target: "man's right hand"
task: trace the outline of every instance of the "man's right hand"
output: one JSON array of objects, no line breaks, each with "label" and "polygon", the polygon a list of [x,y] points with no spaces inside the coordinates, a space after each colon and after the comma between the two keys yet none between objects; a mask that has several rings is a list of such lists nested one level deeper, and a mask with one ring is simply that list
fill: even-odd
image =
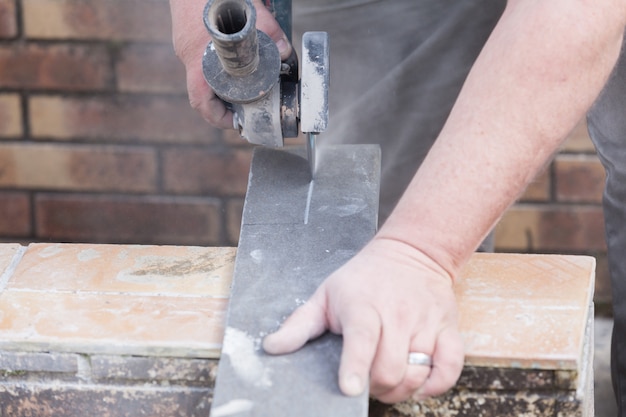
[{"label": "man's right hand", "polygon": [[[172,23],[173,43],[176,54],[186,68],[187,89],[190,103],[193,108],[197,110],[208,123],[217,128],[228,129],[233,129],[233,115],[213,92],[204,79],[202,68],[202,57],[208,44],[211,39],[203,23],[203,12],[206,2],[205,0],[170,0]],[[287,59],[293,50],[284,33],[277,22],[261,0],[251,0],[257,12],[256,27],[264,32],[276,42],[282,60]]]}]

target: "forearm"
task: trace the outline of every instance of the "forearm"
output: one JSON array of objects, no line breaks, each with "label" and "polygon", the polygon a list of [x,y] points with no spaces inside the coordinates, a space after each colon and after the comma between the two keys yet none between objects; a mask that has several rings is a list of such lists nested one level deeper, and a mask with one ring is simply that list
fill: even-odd
[{"label": "forearm", "polygon": [[199,69],[204,50],[209,42],[210,37],[203,23],[203,10],[206,4],[206,0],[170,0],[170,8],[172,20],[173,46],[180,59],[185,63],[191,61],[197,64]]},{"label": "forearm", "polygon": [[453,275],[471,254],[506,209],[550,158],[563,140],[592,103],[608,77],[619,53],[624,27],[624,0],[618,0],[601,3],[575,0],[527,1],[509,1],[507,9],[472,69],[447,122],[434,146],[394,211],[380,231],[378,237],[398,240],[413,246]]}]

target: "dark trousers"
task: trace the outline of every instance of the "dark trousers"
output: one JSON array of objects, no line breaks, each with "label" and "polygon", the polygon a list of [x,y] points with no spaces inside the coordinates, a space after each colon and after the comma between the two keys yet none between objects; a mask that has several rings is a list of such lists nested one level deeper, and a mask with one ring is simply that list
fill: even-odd
[{"label": "dark trousers", "polygon": [[623,46],[620,59],[607,85],[588,114],[589,131],[607,175],[606,184],[603,199],[603,205],[605,221],[613,299],[614,323],[611,358],[612,378],[620,416],[626,416],[626,53]]}]

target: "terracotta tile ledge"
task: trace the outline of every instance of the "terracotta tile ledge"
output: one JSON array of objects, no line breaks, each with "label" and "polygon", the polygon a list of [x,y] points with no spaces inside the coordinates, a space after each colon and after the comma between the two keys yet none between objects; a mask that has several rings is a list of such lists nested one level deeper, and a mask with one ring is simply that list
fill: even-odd
[{"label": "terracotta tile ledge", "polygon": [[[209,396],[220,349],[236,248],[70,244],[0,244],[0,351],[0,371],[10,378],[4,384],[14,384],[11,398],[17,398],[15,392],[40,400],[46,396],[25,382],[22,373],[34,371],[67,376],[70,385],[130,378],[145,382],[153,378],[174,381],[198,395]],[[517,394],[512,390],[560,389],[557,396],[540,403],[547,414],[565,409],[570,397],[577,402],[577,415],[590,415],[579,411],[589,384],[590,336],[595,261],[592,257],[553,255],[475,254],[455,286],[460,312],[460,325],[466,347],[466,369],[460,381],[461,388],[450,403],[466,397],[468,402],[476,402],[476,392],[508,391],[514,400]],[[433,415],[442,402],[430,406],[408,403],[378,412],[378,416]],[[106,393],[115,402],[116,396],[124,397],[127,382]],[[169,415],[201,415],[208,398],[194,404],[196,411]],[[0,385],[0,404],[10,404],[3,396],[9,390]],[[493,396],[494,404],[504,404],[506,395]],[[177,391],[171,391],[168,405],[176,403]],[[482,403],[489,402],[489,394],[480,394]],[[176,372],[167,367],[177,360]]]}]

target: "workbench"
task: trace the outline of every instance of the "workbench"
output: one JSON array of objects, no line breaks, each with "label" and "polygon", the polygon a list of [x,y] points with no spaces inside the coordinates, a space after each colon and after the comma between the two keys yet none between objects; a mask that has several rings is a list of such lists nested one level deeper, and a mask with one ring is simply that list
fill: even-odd
[{"label": "workbench", "polygon": [[[0,416],[77,417],[92,415],[111,417],[126,416],[179,417],[208,416],[222,340],[236,248],[203,247],[70,244],[38,244],[24,245],[0,243]],[[456,387],[443,396],[418,403],[411,401],[390,406],[371,401],[369,415],[377,417],[406,416],[593,416],[593,315],[592,302],[595,262],[591,257],[554,255],[475,254],[455,284],[460,312],[460,327],[466,347],[465,369]]]}]

